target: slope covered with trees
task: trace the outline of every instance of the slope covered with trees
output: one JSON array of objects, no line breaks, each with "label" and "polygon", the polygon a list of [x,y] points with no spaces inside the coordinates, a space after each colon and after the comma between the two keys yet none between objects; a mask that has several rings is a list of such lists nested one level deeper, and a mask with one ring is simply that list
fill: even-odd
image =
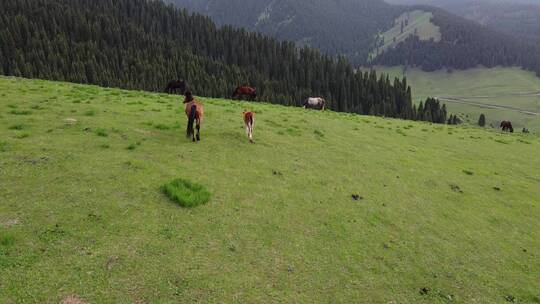
[{"label": "slope covered with trees", "polygon": [[425,4],[440,7],[453,13],[463,17],[477,22],[490,28],[513,35],[517,35],[527,39],[540,39],[540,2],[536,0],[524,0],[520,1],[516,0],[387,0],[387,2],[398,4],[407,4],[411,5],[418,4]]},{"label": "slope covered with trees", "polygon": [[303,1],[291,0],[165,0],[180,7],[204,14],[211,17],[218,25],[230,24],[234,26],[270,35],[281,40],[293,41],[302,46],[306,45],[317,48],[330,55],[342,55],[347,57],[350,62],[357,65],[366,64],[369,54],[375,46],[377,33],[382,29],[390,28],[394,21],[402,12],[402,7],[390,5],[381,0],[340,0],[336,1],[320,0]]},{"label": "slope covered with trees", "polygon": [[292,42],[280,42],[264,36],[228,27],[218,29],[209,18],[198,15],[192,15],[157,1],[133,0],[106,1],[62,0],[5,0],[0,3],[0,10],[4,12],[0,18],[0,74],[68,81],[134,89],[162,90],[168,80],[185,76],[196,94],[214,97],[229,97],[235,86],[248,83],[258,88],[261,99],[285,105],[298,105],[306,96],[322,96],[328,100],[332,110],[413,119],[421,118],[411,100],[411,90],[405,79],[392,81],[387,77],[378,75],[373,71],[365,73],[356,72],[344,59],[335,60],[309,48],[297,49]]},{"label": "slope covered with trees", "polygon": [[427,71],[432,71],[444,68],[466,69],[481,66],[489,67],[502,66],[519,66],[525,69],[536,72],[540,77],[540,44],[525,39],[521,39],[492,30],[472,21],[466,20],[442,10],[428,7],[416,7],[421,10],[432,10],[434,15],[432,22],[439,27],[442,35],[441,41],[437,42],[431,41],[422,41],[413,35],[403,42],[374,59],[374,64],[391,65],[398,65],[405,64],[411,66],[418,66]]},{"label": "slope covered with trees", "polygon": [[[315,47],[332,56],[337,55],[344,55],[355,65],[367,65],[372,64],[393,66],[398,65],[408,65],[420,67],[427,71],[444,68],[453,69],[466,69],[482,65],[487,67],[500,66],[517,66],[540,73],[540,42],[514,36],[483,26],[475,21],[470,21],[432,6],[408,6],[388,4],[382,0],[350,0],[328,1],[323,0],[303,1],[284,0],[280,1],[264,0],[166,0],[179,6],[211,16],[219,25],[228,24],[272,35],[277,38],[293,41],[300,45],[309,45]],[[383,33],[395,26],[396,20],[402,13],[418,10],[433,14],[432,24],[441,28],[442,41],[423,41],[413,34],[408,40],[386,51],[385,55],[372,59],[369,54],[375,53],[380,45],[378,34]]]}]

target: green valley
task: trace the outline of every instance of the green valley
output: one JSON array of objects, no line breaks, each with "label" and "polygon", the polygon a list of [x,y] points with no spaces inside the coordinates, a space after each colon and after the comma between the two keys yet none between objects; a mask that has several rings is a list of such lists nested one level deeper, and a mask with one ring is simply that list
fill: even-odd
[{"label": "green valley", "polygon": [[455,113],[471,123],[476,123],[481,112],[486,114],[489,123],[497,127],[497,123],[503,120],[512,120],[519,128],[526,127],[535,132],[540,132],[540,78],[536,77],[534,73],[525,71],[518,68],[495,68],[491,69],[479,68],[462,71],[458,70],[448,71],[424,72],[418,69],[403,69],[403,67],[376,67],[377,70],[398,77],[406,76],[409,84],[413,87],[413,100],[418,103],[425,100],[427,96],[438,97],[441,101],[446,103],[450,113]]}]

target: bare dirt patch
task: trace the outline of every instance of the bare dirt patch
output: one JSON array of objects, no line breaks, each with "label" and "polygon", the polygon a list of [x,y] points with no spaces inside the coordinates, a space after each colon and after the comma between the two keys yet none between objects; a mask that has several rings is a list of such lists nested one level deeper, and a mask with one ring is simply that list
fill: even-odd
[{"label": "bare dirt patch", "polygon": [[2,226],[8,228],[21,224],[21,220],[17,218],[13,218],[15,219],[9,219],[1,221],[0,222],[0,226]]},{"label": "bare dirt patch", "polygon": [[64,120],[64,123],[67,125],[73,125],[77,124],[77,120],[73,118],[68,118]]},{"label": "bare dirt patch", "polygon": [[146,130],[140,129],[135,128],[135,129],[132,130],[140,134],[147,136],[155,136],[159,133],[155,132],[154,132]]},{"label": "bare dirt patch", "polygon": [[70,295],[62,300],[61,304],[88,304],[88,302],[87,302],[75,295]]},{"label": "bare dirt patch", "polygon": [[106,269],[107,271],[111,271],[115,265],[118,261],[119,260],[118,256],[112,256],[108,258],[106,265]]}]

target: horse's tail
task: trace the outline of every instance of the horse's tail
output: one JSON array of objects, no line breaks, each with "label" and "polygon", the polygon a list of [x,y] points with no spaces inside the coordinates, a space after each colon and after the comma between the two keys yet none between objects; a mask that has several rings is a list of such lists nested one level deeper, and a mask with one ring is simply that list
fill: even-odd
[{"label": "horse's tail", "polygon": [[247,113],[246,116],[247,114],[246,120],[247,126],[250,128],[252,128],[254,123],[254,118],[252,113]]},{"label": "horse's tail", "polygon": [[197,107],[194,103],[191,107],[188,119],[188,123],[186,135],[188,138],[193,136],[194,132],[194,125],[197,113]]}]

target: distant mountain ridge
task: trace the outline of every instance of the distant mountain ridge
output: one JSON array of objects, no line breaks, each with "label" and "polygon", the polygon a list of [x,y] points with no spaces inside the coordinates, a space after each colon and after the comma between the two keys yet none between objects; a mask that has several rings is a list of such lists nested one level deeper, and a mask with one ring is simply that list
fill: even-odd
[{"label": "distant mountain ridge", "polygon": [[[540,75],[540,41],[536,42],[517,38],[468,20],[436,7],[423,5],[407,6],[386,3],[382,0],[314,0],[308,1],[282,0],[165,0],[180,7],[210,16],[219,25],[229,24],[270,35],[281,40],[293,41],[300,46],[306,45],[317,48],[332,56],[339,55],[345,56],[354,65],[405,65],[416,66],[428,71],[445,68],[466,69],[478,66],[519,66],[525,69],[534,71]],[[405,13],[414,10],[433,14],[431,19],[425,20],[423,24],[436,30],[435,39],[424,41],[414,28],[408,39],[388,34],[391,29],[399,28],[399,18]],[[391,39],[396,38],[396,42],[382,41],[382,37]],[[421,2],[441,1],[443,0],[417,0]],[[399,2],[416,0],[393,0]]]},{"label": "distant mountain ridge", "polygon": [[495,30],[509,34],[516,35],[526,38],[540,39],[540,1],[536,0],[435,0],[385,0],[390,3],[411,5],[420,4],[431,5],[445,9],[453,13],[486,26]]},{"label": "distant mountain ridge", "polygon": [[281,40],[287,40],[295,42],[300,46],[305,45],[317,48],[331,55],[344,55],[353,63],[358,65],[365,64],[370,52],[375,46],[375,38],[380,29],[392,27],[394,20],[404,11],[401,7],[388,4],[380,0],[314,0],[308,1],[286,0],[165,0],[168,2],[195,12],[201,13],[209,16],[219,25],[227,24],[270,35]]}]

